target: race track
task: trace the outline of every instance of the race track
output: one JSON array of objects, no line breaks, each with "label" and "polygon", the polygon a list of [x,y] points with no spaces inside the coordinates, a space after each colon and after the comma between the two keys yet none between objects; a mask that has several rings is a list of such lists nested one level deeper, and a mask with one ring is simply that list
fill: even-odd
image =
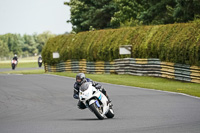
[{"label": "race track", "polygon": [[0,74],[0,133],[80,133],[88,133],[92,132],[99,133],[200,133],[200,99],[183,95],[139,88],[113,85],[111,84],[103,84],[111,98],[114,105],[115,115],[114,119],[110,119],[98,120],[94,114],[87,109],[83,110],[79,110],[77,107],[77,100],[72,98],[74,78],[69,78],[50,75],[28,75]]}]

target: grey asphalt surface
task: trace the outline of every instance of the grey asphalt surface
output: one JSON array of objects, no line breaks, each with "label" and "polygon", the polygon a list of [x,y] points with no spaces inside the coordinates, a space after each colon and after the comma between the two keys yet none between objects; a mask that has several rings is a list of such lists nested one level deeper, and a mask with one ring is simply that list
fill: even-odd
[{"label": "grey asphalt surface", "polygon": [[0,74],[0,133],[79,133],[77,132],[86,133],[94,132],[99,133],[105,132],[108,133],[200,133],[200,99],[177,94],[132,87],[121,86],[109,84],[103,84],[111,98],[115,112],[115,117],[111,119],[98,120],[94,114],[87,109],[83,110],[79,110],[77,107],[77,100],[72,98],[74,79],[50,75],[28,75]]}]

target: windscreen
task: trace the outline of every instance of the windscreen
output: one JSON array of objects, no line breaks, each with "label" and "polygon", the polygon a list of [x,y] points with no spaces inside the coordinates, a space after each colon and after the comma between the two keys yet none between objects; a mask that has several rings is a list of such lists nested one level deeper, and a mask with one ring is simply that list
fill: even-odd
[{"label": "windscreen", "polygon": [[81,91],[84,91],[88,89],[89,88],[89,84],[91,83],[88,82],[86,82],[82,84],[80,88]]}]

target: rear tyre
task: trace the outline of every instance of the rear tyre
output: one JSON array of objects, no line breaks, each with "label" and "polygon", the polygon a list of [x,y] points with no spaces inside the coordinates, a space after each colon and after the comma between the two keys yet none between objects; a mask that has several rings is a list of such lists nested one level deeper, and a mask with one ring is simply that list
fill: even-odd
[{"label": "rear tyre", "polygon": [[98,119],[103,120],[104,118],[103,112],[101,106],[99,109],[96,104],[97,103],[94,103],[90,105],[90,108],[94,113],[97,117]]},{"label": "rear tyre", "polygon": [[114,116],[114,110],[113,109],[109,109],[108,113],[106,115],[107,118],[113,118]]}]

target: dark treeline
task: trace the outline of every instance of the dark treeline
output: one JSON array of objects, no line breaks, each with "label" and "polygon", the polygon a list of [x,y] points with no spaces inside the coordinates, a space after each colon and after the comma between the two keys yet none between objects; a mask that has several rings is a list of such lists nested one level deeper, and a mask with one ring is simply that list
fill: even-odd
[{"label": "dark treeline", "polygon": [[92,30],[96,29],[115,28],[126,26],[149,25],[169,24],[186,22],[191,21],[200,17],[200,0],[70,0],[70,2],[65,2],[65,5],[71,6],[70,12],[71,10],[71,18],[68,22],[72,23],[74,32],[78,32]]},{"label": "dark treeline", "polygon": [[50,37],[54,37],[55,35],[49,32],[45,32],[41,34],[36,35],[38,34],[29,35],[25,34],[22,36],[19,34],[15,34],[7,33],[9,34],[0,35],[0,57],[7,57],[12,56],[15,54],[19,55],[18,56],[22,55],[21,56],[31,55],[40,54],[44,45],[46,42]]}]

